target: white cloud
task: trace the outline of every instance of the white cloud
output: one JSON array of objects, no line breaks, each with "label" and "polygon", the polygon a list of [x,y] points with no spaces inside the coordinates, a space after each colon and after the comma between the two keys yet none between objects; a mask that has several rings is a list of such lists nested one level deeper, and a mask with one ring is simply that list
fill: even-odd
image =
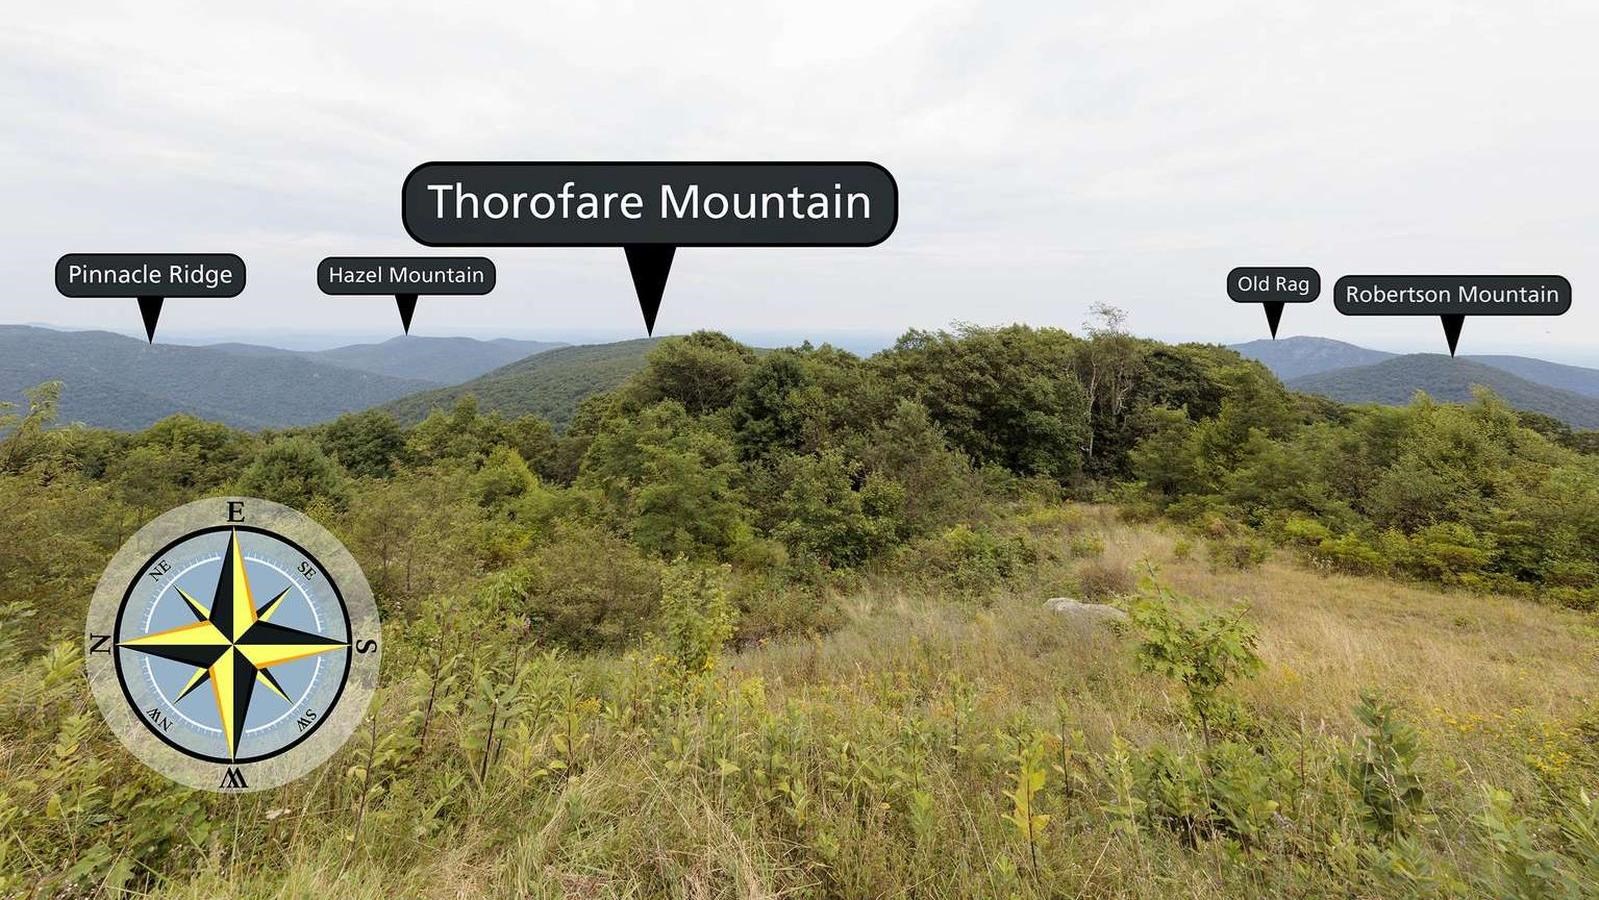
[{"label": "white cloud", "polygon": [[[1,168],[8,194],[0,232],[1,320],[104,327],[107,306],[56,297],[49,278],[62,251],[185,250],[239,252],[250,266],[250,288],[237,301],[170,303],[162,329],[201,331],[379,331],[392,325],[391,309],[324,298],[314,289],[314,265],[324,254],[420,252],[400,229],[397,194],[404,174],[424,159],[874,159],[892,168],[902,188],[900,228],[887,245],[865,251],[683,250],[661,314],[661,327],[880,329],[1016,320],[1076,327],[1095,300],[1126,305],[1135,329],[1163,337],[1238,341],[1265,334],[1260,311],[1227,302],[1222,277],[1235,264],[1316,265],[1327,285],[1346,272],[1559,272],[1575,284],[1575,309],[1559,323],[1528,318],[1465,330],[1468,353],[1507,347],[1580,354],[1599,322],[1584,287],[1599,281],[1594,252],[1599,124],[1588,95],[1599,74],[1591,46],[1599,14],[1586,3],[1501,4],[1415,1],[1381,6],[1284,2],[647,4],[277,4],[252,6],[71,3],[37,6],[0,35]],[[637,314],[619,251],[504,248],[487,251],[502,268],[495,295],[450,306],[450,331],[527,334],[637,328]],[[1287,314],[1283,333],[1321,333],[1372,344],[1442,347],[1436,321],[1340,319],[1326,299]]]}]

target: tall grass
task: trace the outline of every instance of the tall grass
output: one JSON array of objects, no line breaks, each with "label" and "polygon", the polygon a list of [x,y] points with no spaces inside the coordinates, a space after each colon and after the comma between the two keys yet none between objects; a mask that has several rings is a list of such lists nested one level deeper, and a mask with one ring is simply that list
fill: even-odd
[{"label": "tall grass", "polygon": [[[481,637],[442,644],[427,624],[445,613],[434,607],[386,625],[390,649],[371,719],[333,760],[299,783],[231,798],[183,790],[138,767],[104,729],[83,684],[76,644],[0,660],[0,895],[82,896],[128,889],[159,896],[926,897],[1459,895],[1580,896],[1597,885],[1599,814],[1590,802],[1599,773],[1599,669],[1593,620],[1563,609],[1312,571],[1276,559],[1240,572],[1176,553],[1177,537],[1088,509],[1068,520],[1032,525],[1039,560],[983,598],[885,572],[867,575],[832,601],[845,622],[831,634],[772,639],[719,656],[702,641],[661,641],[632,652],[576,655],[538,649],[493,592],[449,600],[451,629]],[[1076,582],[1084,528],[1103,545],[1092,561],[1158,580],[1192,616],[1247,607],[1262,671],[1221,686],[1238,708],[1206,743],[1180,682],[1139,667],[1137,630],[1074,620],[1041,607]],[[698,629],[693,609],[723,616],[719,602],[677,604],[678,634],[726,636],[720,619]],[[1374,829],[1373,809],[1403,774],[1403,810]],[[1380,715],[1356,715],[1363,691],[1381,699]],[[714,599],[716,588],[686,575],[679,581]]]}]

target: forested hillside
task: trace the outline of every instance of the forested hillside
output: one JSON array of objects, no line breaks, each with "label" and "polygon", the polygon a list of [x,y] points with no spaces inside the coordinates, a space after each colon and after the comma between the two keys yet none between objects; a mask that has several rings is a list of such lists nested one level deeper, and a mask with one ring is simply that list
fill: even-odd
[{"label": "forested hillside", "polygon": [[1290,380],[1289,387],[1348,403],[1379,403],[1393,405],[1407,403],[1416,392],[1421,391],[1447,402],[1469,402],[1476,387],[1487,387],[1513,408],[1546,414],[1579,429],[1599,429],[1599,399],[1540,384],[1480,362],[1438,354],[1412,354],[1370,365],[1324,372]]},{"label": "forested hillside", "polygon": [[447,408],[463,397],[472,396],[484,409],[514,416],[533,413],[564,429],[582,399],[611,390],[643,367],[646,354],[656,341],[648,339],[605,344],[562,347],[525,358],[458,385],[424,391],[392,402],[383,407],[404,422],[418,421],[434,409]]},{"label": "forested hillside", "polygon": [[[869,359],[824,346],[755,351],[718,334],[545,352],[458,389],[283,432],[254,434],[180,415],[135,434],[51,426],[58,387],[45,385],[0,430],[0,893],[83,895],[123,888],[165,895],[819,896],[1585,896],[1599,880],[1599,667],[1599,459],[1565,445],[1580,443],[1483,391],[1468,403],[1353,407],[1288,391],[1265,367],[1217,345],[1166,345],[1124,334],[1112,309],[1088,335],[1021,326],[910,333]],[[81,678],[84,605],[108,556],[143,521],[186,500],[225,493],[265,497],[306,510],[346,541],[372,582],[384,620],[383,680],[369,721],[324,769],[288,787],[238,798],[188,791],[138,766],[103,727]],[[525,407],[534,381],[579,397],[562,430]]]}]

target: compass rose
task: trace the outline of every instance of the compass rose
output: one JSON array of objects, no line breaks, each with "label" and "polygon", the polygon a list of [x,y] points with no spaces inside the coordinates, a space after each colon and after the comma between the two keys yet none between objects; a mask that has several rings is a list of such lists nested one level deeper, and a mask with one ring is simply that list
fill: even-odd
[{"label": "compass rose", "polygon": [[276,503],[250,498],[215,498],[195,502],[166,513],[139,530],[114,556],[94,594],[86,628],[86,669],[97,704],[122,743],[148,765],[189,786],[222,791],[256,790],[283,784],[313,769],[341,747],[363,718],[377,681],[381,632],[370,588],[353,557],[331,533],[305,515]]},{"label": "compass rose", "polygon": [[196,667],[176,700],[180,701],[202,684],[210,683],[230,756],[235,757],[257,681],[285,700],[292,702],[270,671],[272,667],[348,646],[348,642],[271,623],[270,619],[291,589],[286,587],[260,608],[256,607],[237,533],[231,530],[224,554],[224,563],[209,609],[181,588],[176,589],[198,621],[120,642],[117,646]]}]

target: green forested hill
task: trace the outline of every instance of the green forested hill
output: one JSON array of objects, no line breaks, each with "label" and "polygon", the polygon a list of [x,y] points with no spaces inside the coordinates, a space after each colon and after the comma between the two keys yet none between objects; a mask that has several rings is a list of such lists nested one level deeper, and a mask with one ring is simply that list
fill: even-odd
[{"label": "green forested hill", "polygon": [[1599,399],[1539,384],[1493,366],[1466,359],[1454,359],[1441,354],[1417,354],[1398,357],[1372,365],[1345,368],[1289,380],[1286,384],[1294,390],[1329,397],[1343,402],[1405,405],[1418,390],[1446,402],[1469,402],[1475,384],[1490,388],[1513,408],[1544,413],[1577,428],[1599,429]]},{"label": "green forested hill", "polygon": [[498,411],[508,416],[534,413],[560,428],[565,426],[579,403],[588,396],[613,389],[644,367],[646,355],[658,339],[640,339],[615,343],[561,347],[514,362],[472,380],[449,387],[422,391],[386,404],[384,408],[403,421],[412,422],[422,419],[434,408],[448,408],[464,395],[473,395],[485,411]]}]

